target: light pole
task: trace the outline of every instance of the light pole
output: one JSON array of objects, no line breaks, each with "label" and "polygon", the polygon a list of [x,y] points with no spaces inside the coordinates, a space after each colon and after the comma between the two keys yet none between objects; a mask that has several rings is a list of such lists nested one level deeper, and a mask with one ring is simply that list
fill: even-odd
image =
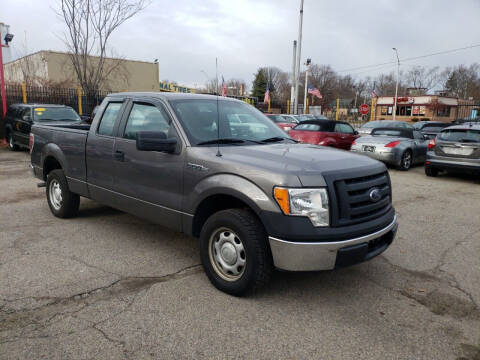
[{"label": "light pole", "polygon": [[399,73],[400,61],[399,59],[398,52],[396,48],[392,48],[395,52],[397,59],[397,69],[396,86],[394,102],[393,115],[393,120],[396,120],[397,100],[398,94]]},{"label": "light pole", "polygon": [[293,51],[292,68],[291,89],[291,97],[289,106],[288,113],[294,113],[295,93],[296,72],[296,58],[297,46],[297,42],[295,39],[293,42]]},{"label": "light pole", "polygon": [[306,65],[305,81],[304,98],[303,112],[305,115],[307,108],[307,102],[308,84],[308,75],[309,67],[311,63],[311,59],[309,57],[306,61],[305,65]]},{"label": "light pole", "polygon": [[299,28],[297,46],[298,50],[297,55],[295,82],[295,95],[294,114],[298,114],[298,99],[299,77],[300,64],[301,52],[302,31],[303,19],[303,8],[304,0],[301,0],[300,3],[299,24]]}]

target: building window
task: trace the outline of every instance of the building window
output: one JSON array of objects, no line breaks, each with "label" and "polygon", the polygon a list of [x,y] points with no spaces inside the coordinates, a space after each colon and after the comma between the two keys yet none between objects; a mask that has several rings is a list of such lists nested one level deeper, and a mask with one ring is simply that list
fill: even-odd
[{"label": "building window", "polygon": [[413,106],[412,110],[412,114],[410,115],[417,116],[425,116],[425,106]]},{"label": "building window", "polygon": [[442,117],[449,117],[450,115],[450,107],[443,107],[438,109],[437,110],[437,116]]},{"label": "building window", "polygon": [[408,106],[402,105],[399,106],[397,105],[396,115],[403,116],[410,116],[412,112],[412,106]]}]

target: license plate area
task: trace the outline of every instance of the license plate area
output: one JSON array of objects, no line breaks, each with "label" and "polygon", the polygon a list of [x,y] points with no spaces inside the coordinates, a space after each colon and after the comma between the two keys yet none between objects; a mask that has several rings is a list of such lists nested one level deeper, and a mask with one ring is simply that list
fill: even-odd
[{"label": "license plate area", "polygon": [[472,148],[452,147],[448,147],[444,146],[446,147],[442,147],[442,150],[445,154],[452,155],[468,156],[472,154],[473,153],[473,149]]},{"label": "license plate area", "polygon": [[367,145],[363,146],[363,151],[368,152],[374,152],[375,150],[375,146],[365,146]]}]

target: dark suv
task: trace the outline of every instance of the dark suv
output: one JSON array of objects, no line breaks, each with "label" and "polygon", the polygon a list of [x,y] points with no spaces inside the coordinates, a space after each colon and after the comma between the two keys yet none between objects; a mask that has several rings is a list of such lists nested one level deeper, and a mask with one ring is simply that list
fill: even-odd
[{"label": "dark suv", "polygon": [[29,138],[31,127],[33,123],[51,124],[60,122],[65,124],[78,123],[82,121],[80,117],[74,109],[68,106],[63,105],[41,104],[13,104],[8,108],[5,119],[5,137],[11,150],[18,150],[19,147],[28,148],[29,144]]}]

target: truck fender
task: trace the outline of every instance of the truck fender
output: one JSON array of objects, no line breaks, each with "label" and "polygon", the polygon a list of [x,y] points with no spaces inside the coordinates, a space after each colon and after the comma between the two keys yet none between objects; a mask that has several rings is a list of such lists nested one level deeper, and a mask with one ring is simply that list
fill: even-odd
[{"label": "truck fender", "polygon": [[218,174],[206,178],[199,182],[187,198],[187,203],[185,208],[189,210],[194,214],[196,210],[203,200],[214,195],[228,195],[237,198],[245,203],[258,215],[262,211],[279,211],[278,207],[262,189],[250,181],[241,176],[230,174]]},{"label": "truck fender", "polygon": [[43,147],[42,151],[41,162],[44,173],[44,178],[46,178],[45,167],[44,168],[45,161],[47,158],[52,157],[57,160],[60,164],[66,176],[67,174],[67,170],[66,166],[67,162],[65,158],[65,156],[59,146],[53,143],[48,143]]}]

